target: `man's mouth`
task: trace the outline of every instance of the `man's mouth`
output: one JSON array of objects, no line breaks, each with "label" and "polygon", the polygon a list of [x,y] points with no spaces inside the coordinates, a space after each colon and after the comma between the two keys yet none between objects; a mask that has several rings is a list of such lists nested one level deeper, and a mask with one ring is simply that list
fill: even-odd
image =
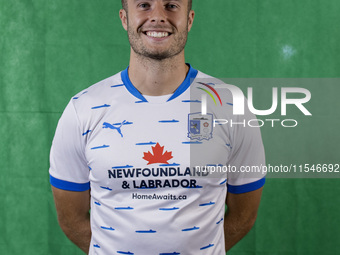
[{"label": "man's mouth", "polygon": [[161,32],[151,31],[147,31],[143,33],[150,37],[157,38],[162,38],[167,37],[172,34],[168,32]]}]

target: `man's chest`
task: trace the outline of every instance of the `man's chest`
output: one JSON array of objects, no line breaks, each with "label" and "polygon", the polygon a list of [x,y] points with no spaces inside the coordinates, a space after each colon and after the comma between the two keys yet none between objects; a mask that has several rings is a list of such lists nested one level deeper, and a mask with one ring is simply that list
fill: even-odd
[{"label": "man's chest", "polygon": [[85,155],[91,169],[90,174],[91,182],[106,188],[117,187],[128,187],[133,189],[150,188],[198,188],[205,184],[222,182],[226,176],[222,173],[217,181],[212,181],[208,178],[209,174],[203,167],[214,165],[225,165],[230,152],[228,135],[224,132],[214,132],[212,118],[200,116],[198,112],[193,112],[188,105],[168,107],[161,105],[154,105],[140,104],[139,107],[113,108],[98,117],[88,121],[88,128],[92,130],[90,135],[87,139]]}]

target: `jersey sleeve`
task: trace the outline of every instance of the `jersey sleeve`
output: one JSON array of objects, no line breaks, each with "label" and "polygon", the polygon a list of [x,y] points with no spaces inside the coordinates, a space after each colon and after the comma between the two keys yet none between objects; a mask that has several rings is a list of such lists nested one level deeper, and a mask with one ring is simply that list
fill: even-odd
[{"label": "jersey sleeve", "polygon": [[74,106],[71,100],[65,109],[59,121],[52,144],[50,155],[50,167],[49,172],[51,185],[60,189],[72,191],[85,191],[90,188],[89,177],[89,169],[85,155],[85,141],[80,130],[79,120],[76,113]]},{"label": "jersey sleeve", "polygon": [[249,192],[261,188],[265,182],[265,172],[262,171],[265,164],[265,153],[260,130],[256,116],[249,111],[248,107],[245,107],[245,115],[234,116],[233,120],[232,137],[232,150],[228,164],[232,170],[228,172],[228,177],[227,182],[228,192],[236,194]]}]

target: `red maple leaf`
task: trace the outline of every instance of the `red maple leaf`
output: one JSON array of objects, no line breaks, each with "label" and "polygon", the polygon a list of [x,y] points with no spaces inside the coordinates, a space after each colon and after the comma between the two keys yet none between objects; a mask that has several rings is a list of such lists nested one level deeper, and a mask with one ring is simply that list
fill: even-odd
[{"label": "red maple leaf", "polygon": [[148,165],[158,163],[169,164],[168,161],[169,160],[173,158],[172,153],[172,152],[165,151],[163,154],[164,146],[160,146],[160,144],[158,143],[154,146],[152,146],[152,150],[153,154],[149,151],[146,153],[145,151],[143,159],[146,159],[144,160],[148,161]]}]

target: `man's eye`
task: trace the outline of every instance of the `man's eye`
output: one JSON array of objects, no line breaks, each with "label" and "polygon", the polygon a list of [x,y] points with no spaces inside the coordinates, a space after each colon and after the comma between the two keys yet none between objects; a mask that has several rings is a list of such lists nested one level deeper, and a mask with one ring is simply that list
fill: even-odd
[{"label": "man's eye", "polygon": [[150,5],[147,3],[142,3],[138,5],[140,6],[138,7],[143,8],[148,8]]},{"label": "man's eye", "polygon": [[167,7],[169,9],[176,9],[177,7],[177,5],[173,4],[167,4],[166,8]]}]

